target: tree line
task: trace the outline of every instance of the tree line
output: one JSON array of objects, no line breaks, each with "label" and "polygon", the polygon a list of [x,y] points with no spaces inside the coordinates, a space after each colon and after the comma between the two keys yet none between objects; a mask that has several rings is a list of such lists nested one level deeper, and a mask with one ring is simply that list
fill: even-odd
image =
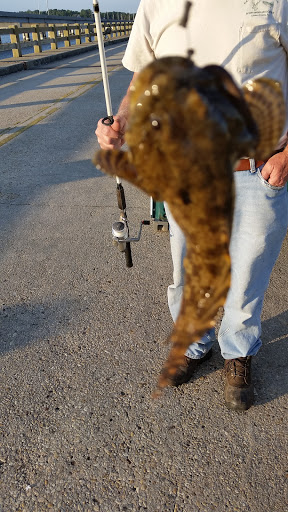
[{"label": "tree line", "polygon": [[[55,16],[71,17],[90,18],[94,18],[93,10],[89,9],[82,9],[81,11],[77,11],[61,9],[51,9],[47,12],[48,11],[30,10],[31,9],[24,11],[20,11],[20,13],[39,14],[43,15],[47,14]],[[101,12],[101,18],[111,20],[130,20],[135,18],[135,14],[128,13],[117,11]]]}]

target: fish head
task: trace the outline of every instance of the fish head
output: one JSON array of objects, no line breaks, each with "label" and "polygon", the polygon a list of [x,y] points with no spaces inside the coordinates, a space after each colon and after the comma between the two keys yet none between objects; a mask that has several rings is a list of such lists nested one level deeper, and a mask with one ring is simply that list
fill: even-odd
[{"label": "fish head", "polygon": [[229,74],[222,68],[218,66],[197,67],[189,58],[179,57],[165,57],[152,62],[141,71],[131,88],[129,122],[126,134],[126,141],[132,152],[142,147],[150,148],[154,145],[158,147],[160,152],[167,153],[170,147],[170,153],[180,147],[184,148],[189,146],[189,152],[193,162],[193,150],[196,158],[202,153],[219,151],[226,154],[232,163],[245,154],[253,152],[258,142],[258,132],[257,125],[247,105],[243,92],[238,88]]}]

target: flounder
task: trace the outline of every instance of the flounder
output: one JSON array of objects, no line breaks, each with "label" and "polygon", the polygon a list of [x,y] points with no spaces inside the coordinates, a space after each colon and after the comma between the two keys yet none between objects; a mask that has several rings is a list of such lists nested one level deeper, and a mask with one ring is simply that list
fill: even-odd
[{"label": "flounder", "polygon": [[[247,156],[264,160],[270,156],[280,137],[285,120],[285,106],[279,83],[263,78],[248,82],[242,90],[238,88],[229,74],[222,68],[215,65],[199,68],[189,58],[177,57],[167,57],[155,61],[144,68],[131,88],[129,120],[125,138],[129,149],[125,151],[117,150],[99,150],[94,157],[95,166],[106,173],[124,178],[158,201],[165,201],[186,238],[185,279],[181,309],[169,339],[173,346],[158,381],[158,391],[172,383],[178,368],[184,363],[186,350],[191,343],[199,340],[215,323],[215,317],[220,306],[224,304],[230,284],[230,268],[229,245],[233,214],[233,169],[239,158]],[[257,118],[261,123],[257,127]]]}]

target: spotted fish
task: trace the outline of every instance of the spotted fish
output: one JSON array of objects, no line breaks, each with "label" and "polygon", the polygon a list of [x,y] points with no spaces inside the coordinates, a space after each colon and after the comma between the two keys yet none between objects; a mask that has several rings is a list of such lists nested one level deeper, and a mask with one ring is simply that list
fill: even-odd
[{"label": "spotted fish", "polygon": [[[181,309],[169,339],[173,346],[158,381],[158,391],[172,383],[178,368],[184,363],[186,349],[215,324],[215,317],[220,306],[224,304],[230,284],[230,268],[229,245],[233,213],[233,169],[238,159],[246,156],[267,159],[276,146],[284,125],[285,109],[280,85],[272,80],[262,78],[250,82],[240,91],[229,74],[222,68],[215,65],[199,68],[189,58],[177,57],[167,57],[152,62],[138,76],[130,91],[129,125],[126,134],[128,151],[116,150],[99,150],[94,157],[94,164],[104,172],[124,178],[158,201],[166,201],[172,214],[184,233],[186,240],[186,256],[184,261],[185,279]],[[261,119],[261,126],[257,126],[256,119]]]}]

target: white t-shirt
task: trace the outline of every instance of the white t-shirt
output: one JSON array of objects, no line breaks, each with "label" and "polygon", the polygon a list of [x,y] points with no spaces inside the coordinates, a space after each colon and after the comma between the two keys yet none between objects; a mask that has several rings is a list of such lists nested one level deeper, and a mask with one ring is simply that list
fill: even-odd
[{"label": "white t-shirt", "polygon": [[267,77],[281,82],[287,107],[287,118],[284,134],[288,129],[288,0],[273,0],[268,1],[256,0],[194,0],[190,13],[187,28],[180,27],[179,23],[184,13],[186,0],[141,0],[123,60],[123,66],[134,72],[138,72],[153,59],[171,55],[187,56],[187,50],[191,48],[195,51],[192,58],[197,66],[204,66],[208,64],[217,64],[225,67],[239,86],[252,79],[260,77]]}]

